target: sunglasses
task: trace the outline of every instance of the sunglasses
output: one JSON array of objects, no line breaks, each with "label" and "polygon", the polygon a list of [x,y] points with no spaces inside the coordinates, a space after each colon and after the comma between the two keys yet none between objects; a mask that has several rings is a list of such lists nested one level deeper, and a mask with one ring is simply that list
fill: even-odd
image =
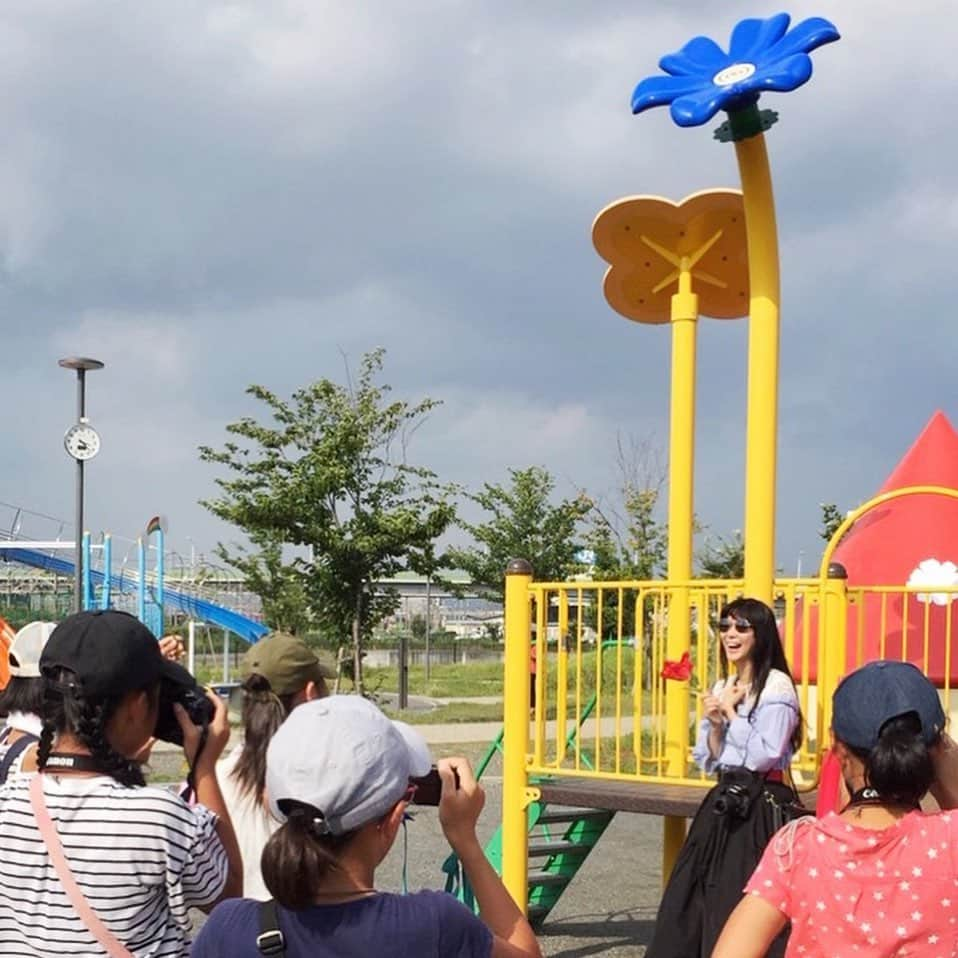
[{"label": "sunglasses", "polygon": [[734,629],[736,632],[741,633],[752,631],[753,626],[747,619],[741,618],[724,617],[719,620],[718,627],[721,632],[728,632]]}]

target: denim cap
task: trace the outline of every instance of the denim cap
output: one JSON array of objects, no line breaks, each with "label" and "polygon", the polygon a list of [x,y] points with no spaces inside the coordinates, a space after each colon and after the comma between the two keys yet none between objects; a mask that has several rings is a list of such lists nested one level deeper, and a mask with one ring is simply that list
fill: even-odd
[{"label": "denim cap", "polygon": [[270,741],[267,751],[266,787],[271,811],[282,822],[294,804],[310,806],[323,822],[323,830],[335,836],[345,833],[382,818],[406,793],[412,777],[426,776],[433,764],[425,740],[407,724],[389,719],[371,702],[356,695],[336,695],[307,702],[295,708]]},{"label": "denim cap", "polygon": [[850,674],[840,683],[834,694],[832,728],[837,739],[854,748],[871,750],[878,744],[881,729],[889,720],[910,713],[916,714],[920,722],[922,737],[926,745],[932,745],[937,741],[945,727],[946,717],[936,688],[916,666],[906,662],[882,660],[869,663]]}]

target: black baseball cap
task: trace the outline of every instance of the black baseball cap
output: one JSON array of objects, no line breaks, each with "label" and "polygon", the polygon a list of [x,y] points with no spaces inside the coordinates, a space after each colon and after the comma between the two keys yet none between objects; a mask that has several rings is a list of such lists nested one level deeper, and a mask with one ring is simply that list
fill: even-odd
[{"label": "black baseball cap", "polygon": [[47,642],[40,659],[40,672],[47,676],[60,667],[74,672],[78,693],[95,696],[117,696],[148,687],[163,679],[182,685],[188,672],[162,656],[157,639],[144,624],[130,614],[114,610],[97,610],[77,613],[66,618],[55,628]]},{"label": "black baseball cap", "polygon": [[834,693],[832,728],[837,739],[854,748],[870,750],[877,746],[882,728],[889,720],[908,714],[915,714],[920,722],[923,741],[930,746],[938,740],[945,726],[946,718],[937,689],[917,667],[907,662],[882,660],[869,663],[844,678]]}]

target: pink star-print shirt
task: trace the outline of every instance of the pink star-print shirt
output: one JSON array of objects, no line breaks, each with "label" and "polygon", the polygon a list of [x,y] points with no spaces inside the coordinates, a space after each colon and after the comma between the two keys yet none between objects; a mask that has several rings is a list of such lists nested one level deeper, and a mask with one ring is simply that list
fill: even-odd
[{"label": "pink star-print shirt", "polygon": [[833,812],[820,819],[805,817],[792,822],[774,836],[744,891],[763,898],[791,919],[793,925],[785,958],[890,958],[894,956],[919,956],[923,958],[958,958],[958,811],[929,814],[913,811],[888,828],[876,830],[857,827]]}]

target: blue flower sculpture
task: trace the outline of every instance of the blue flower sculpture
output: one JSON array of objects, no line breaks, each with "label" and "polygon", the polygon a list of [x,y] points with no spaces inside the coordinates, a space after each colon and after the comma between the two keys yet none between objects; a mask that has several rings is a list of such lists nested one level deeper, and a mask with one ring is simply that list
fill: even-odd
[{"label": "blue flower sculpture", "polygon": [[676,124],[685,127],[705,124],[721,109],[731,112],[753,106],[764,91],[789,92],[804,84],[812,75],[812,62],[807,53],[822,45],[839,39],[840,35],[833,24],[822,18],[808,18],[789,31],[790,15],[781,13],[766,19],[743,19],[733,29],[727,55],[711,38],[696,36],[677,52],[664,56],[658,65],[669,76],[652,76],[641,81],[632,95],[632,111],[636,114],[652,107],[671,104],[670,113]]}]

